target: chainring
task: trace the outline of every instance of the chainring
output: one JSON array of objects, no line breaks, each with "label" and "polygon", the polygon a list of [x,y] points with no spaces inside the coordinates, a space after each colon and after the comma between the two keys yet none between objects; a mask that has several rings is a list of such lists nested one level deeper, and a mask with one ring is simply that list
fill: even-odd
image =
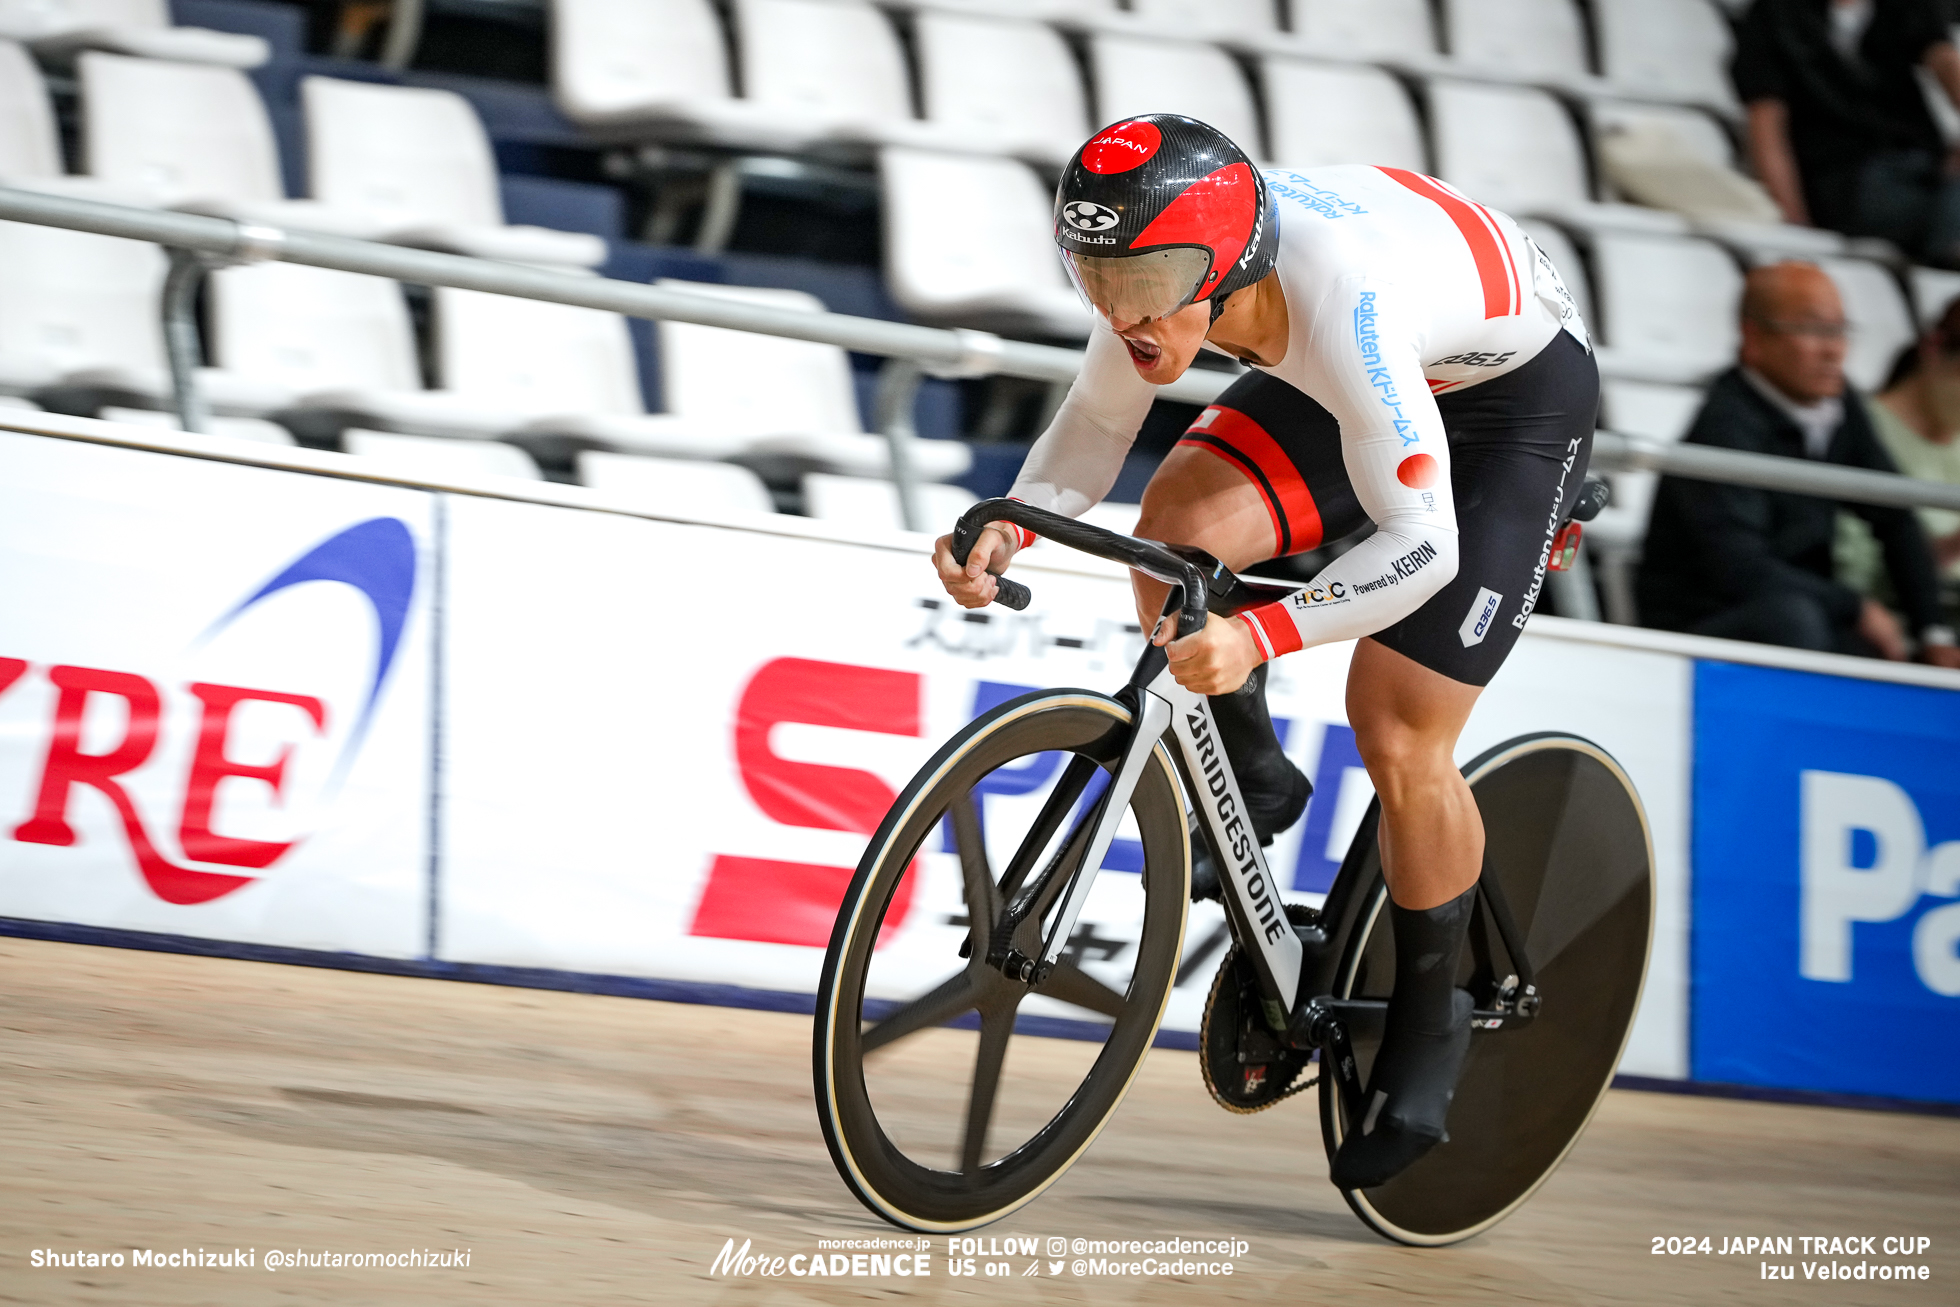
[{"label": "chainring", "polygon": [[1312,1051],[1289,1048],[1272,1032],[1263,1015],[1263,998],[1255,969],[1236,943],[1225,954],[1208,996],[1201,1027],[1199,1060],[1205,1086],[1219,1106],[1238,1115],[1264,1111],[1317,1083],[1317,1076],[1295,1083],[1312,1058]]}]

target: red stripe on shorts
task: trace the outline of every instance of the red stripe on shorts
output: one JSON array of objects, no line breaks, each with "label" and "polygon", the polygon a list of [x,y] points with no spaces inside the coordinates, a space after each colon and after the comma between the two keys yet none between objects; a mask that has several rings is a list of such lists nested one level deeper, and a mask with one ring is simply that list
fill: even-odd
[{"label": "red stripe on shorts", "polygon": [[1273,523],[1276,545],[1284,554],[1316,549],[1322,541],[1323,524],[1311,491],[1276,440],[1257,422],[1238,410],[1216,405],[1206,408],[1179,443],[1196,445],[1235,463],[1259,489]]},{"label": "red stripe on shorts", "polygon": [[1509,256],[1507,244],[1499,238],[1493,220],[1479,207],[1446,189],[1434,179],[1403,169],[1380,167],[1380,171],[1413,192],[1437,204],[1454,223],[1470,248],[1482,285],[1487,319],[1508,316],[1515,311],[1513,291],[1515,272],[1507,271]]}]

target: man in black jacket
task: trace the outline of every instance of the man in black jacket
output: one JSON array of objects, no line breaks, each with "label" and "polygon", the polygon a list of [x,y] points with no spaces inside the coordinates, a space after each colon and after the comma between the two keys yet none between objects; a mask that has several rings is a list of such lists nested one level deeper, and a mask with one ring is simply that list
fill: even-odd
[{"label": "man in black jacket", "polygon": [[1960,55],[1948,33],[1947,0],[1755,0],[1740,24],[1732,73],[1738,94],[1747,107],[1747,137],[1753,166],[1788,221],[1892,240],[1921,260],[1960,267],[1960,156],[1949,153],[1929,112],[1917,74],[1923,69],[1938,82],[1945,97],[1960,106]]},{"label": "man in black jacket", "polygon": [[[1960,667],[1953,632],[1940,625],[1935,564],[1913,512],[1713,482],[1666,477],[1657,491],[1637,584],[1642,619],[1648,626],[1793,647],[1905,660],[1912,647],[1889,609],[1834,580],[1832,548],[1840,507],[1867,520],[1883,548],[1885,561],[1926,661]],[[1831,279],[1813,264],[1788,262],[1753,269],[1743,294],[1740,366],[1718,378],[1687,438],[1687,442],[1893,472],[1896,468],[1880,444],[1861,405],[1847,402],[1843,370],[1846,328],[1841,302]]]}]

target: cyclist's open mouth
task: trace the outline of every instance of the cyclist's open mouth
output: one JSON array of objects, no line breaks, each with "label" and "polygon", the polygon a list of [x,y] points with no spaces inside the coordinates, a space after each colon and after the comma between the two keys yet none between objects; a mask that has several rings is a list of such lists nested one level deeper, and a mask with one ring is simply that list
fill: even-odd
[{"label": "cyclist's open mouth", "polygon": [[1164,353],[1155,343],[1124,336],[1122,338],[1134,361],[1140,367],[1148,368],[1154,366]]}]

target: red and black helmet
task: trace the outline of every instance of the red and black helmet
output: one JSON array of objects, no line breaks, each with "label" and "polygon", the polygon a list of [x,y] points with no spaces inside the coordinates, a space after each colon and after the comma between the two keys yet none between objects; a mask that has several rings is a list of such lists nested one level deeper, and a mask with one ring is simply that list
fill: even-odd
[{"label": "red and black helmet", "polygon": [[1065,168],[1056,196],[1053,232],[1072,281],[1092,309],[1113,320],[1134,323],[1162,318],[1194,302],[1210,300],[1214,320],[1230,293],[1261,280],[1274,266],[1278,216],[1262,176],[1247,155],[1223,133],[1197,120],[1172,114],[1151,114],[1119,121],[1094,134]]}]

